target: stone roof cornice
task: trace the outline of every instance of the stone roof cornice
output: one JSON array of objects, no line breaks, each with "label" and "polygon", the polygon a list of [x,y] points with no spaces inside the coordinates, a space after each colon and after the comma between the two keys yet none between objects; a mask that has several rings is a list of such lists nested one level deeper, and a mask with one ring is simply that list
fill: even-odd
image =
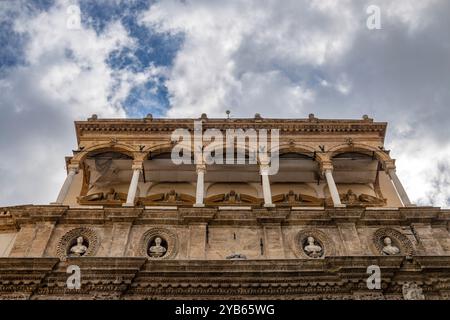
[{"label": "stone roof cornice", "polygon": [[[387,124],[386,122],[373,122],[373,120],[316,119],[312,120],[308,119],[241,119],[202,119],[202,125],[204,129],[213,128],[222,130],[231,129],[245,129],[249,128],[258,129],[280,129],[281,132],[310,134],[317,133],[378,133],[383,139],[385,135]],[[146,132],[170,132],[176,129],[184,128],[193,130],[194,122],[200,119],[145,119],[102,119],[83,121],[76,121],[75,124],[78,142],[83,133],[88,132],[118,133],[131,132],[143,133]]]}]

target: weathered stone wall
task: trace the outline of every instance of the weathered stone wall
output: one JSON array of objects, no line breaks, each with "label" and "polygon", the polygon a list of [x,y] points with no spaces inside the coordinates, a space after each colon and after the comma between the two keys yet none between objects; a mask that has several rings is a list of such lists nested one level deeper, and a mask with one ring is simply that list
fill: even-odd
[{"label": "weathered stone wall", "polygon": [[450,255],[449,211],[436,208],[416,207],[391,210],[354,208],[330,209],[266,209],[238,210],[210,208],[156,209],[132,208],[88,209],[72,209],[62,206],[30,206],[10,209],[12,219],[0,219],[3,224],[0,233],[4,252],[10,246],[9,257],[57,257],[59,250],[65,250],[77,236],[82,236],[97,247],[89,255],[103,257],[134,257],[145,256],[151,243],[144,239],[145,233],[151,231],[158,235],[174,249],[170,259],[181,260],[221,260],[237,253],[248,259],[286,259],[305,258],[306,239],[310,235],[325,252],[320,258],[327,256],[371,256],[382,255],[382,240],[388,235],[400,250],[402,255]]}]

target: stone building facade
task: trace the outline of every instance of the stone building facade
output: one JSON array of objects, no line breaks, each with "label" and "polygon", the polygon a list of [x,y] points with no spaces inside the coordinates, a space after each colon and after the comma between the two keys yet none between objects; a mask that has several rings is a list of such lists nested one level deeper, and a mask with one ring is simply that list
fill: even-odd
[{"label": "stone building facade", "polygon": [[[265,119],[257,115],[251,119],[209,119],[204,115],[199,119],[99,119],[95,116],[75,123],[78,145],[72,156],[67,158],[67,177],[55,203],[47,205],[26,205],[0,208],[0,299],[448,299],[450,292],[450,211],[433,207],[421,207],[412,205],[395,171],[395,162],[383,147],[387,124],[374,121],[366,116],[359,120],[323,120],[310,115],[307,119]],[[273,175],[268,174],[269,161],[261,157],[245,143],[234,141],[234,147],[245,156],[246,163],[205,163],[204,158],[194,163],[177,165],[172,160],[172,133],[179,128],[194,132],[194,121],[201,121],[202,130],[214,129],[225,134],[226,129],[279,129],[279,142],[276,147],[279,157],[279,171]],[[67,287],[69,266],[79,266],[81,287],[73,289]],[[368,286],[368,278],[378,274],[379,286]],[[184,145],[194,149],[194,143]],[[271,152],[275,148],[271,139]],[[372,275],[374,268],[380,272]]]}]

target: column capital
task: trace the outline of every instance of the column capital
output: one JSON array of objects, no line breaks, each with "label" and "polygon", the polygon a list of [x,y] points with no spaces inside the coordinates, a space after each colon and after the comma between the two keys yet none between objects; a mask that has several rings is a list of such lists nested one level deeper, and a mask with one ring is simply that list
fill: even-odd
[{"label": "column capital", "polygon": [[197,164],[196,167],[196,171],[197,173],[201,172],[205,173],[206,171],[206,165],[204,164]]},{"label": "column capital", "polygon": [[73,163],[72,165],[72,163],[67,165],[67,169],[70,173],[71,171],[77,173],[78,173],[78,172],[80,168],[80,167],[78,163]]},{"label": "column capital", "polygon": [[270,167],[268,163],[261,163],[260,166],[260,175],[269,175]]},{"label": "column capital", "polygon": [[132,166],[132,170],[142,170],[143,168],[143,162],[141,161],[133,161]]},{"label": "column capital", "polygon": [[328,160],[329,161],[320,162],[320,171],[322,174],[326,172],[327,171],[333,171],[334,168],[333,165],[332,161]]}]

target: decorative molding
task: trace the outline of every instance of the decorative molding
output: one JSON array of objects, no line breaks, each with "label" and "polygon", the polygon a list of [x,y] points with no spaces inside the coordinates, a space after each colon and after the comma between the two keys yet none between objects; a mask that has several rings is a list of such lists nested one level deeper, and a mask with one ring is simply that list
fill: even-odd
[{"label": "decorative molding", "polygon": [[[202,124],[205,129],[214,128],[221,130],[242,128],[267,129],[279,129],[283,132],[322,133],[320,132],[333,133],[331,132],[340,133],[377,132],[384,137],[387,125],[385,122],[370,122],[359,120],[340,120],[326,119],[315,122],[311,122],[307,119],[262,119],[257,121],[254,119],[233,119],[233,121],[226,121],[226,119],[210,119]],[[122,119],[118,120],[102,119],[91,121],[75,121],[77,134],[78,138],[82,136],[84,132],[94,132],[97,134],[102,132],[110,134],[121,132],[156,132],[160,131],[169,133],[178,128],[186,128],[193,131],[194,119],[154,119],[150,122],[138,119]]]}]

